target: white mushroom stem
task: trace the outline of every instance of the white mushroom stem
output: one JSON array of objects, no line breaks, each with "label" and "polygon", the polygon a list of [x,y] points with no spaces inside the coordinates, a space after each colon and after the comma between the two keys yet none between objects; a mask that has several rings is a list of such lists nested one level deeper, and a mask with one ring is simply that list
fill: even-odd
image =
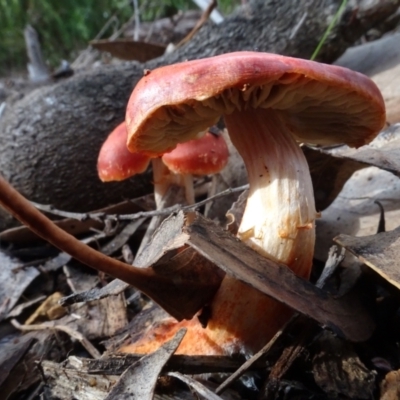
[{"label": "white mushroom stem", "polygon": [[185,197],[188,205],[192,205],[195,204],[195,197],[194,188],[193,175],[191,174],[183,174],[182,173],[181,178],[183,182],[182,185],[184,186],[185,190]]},{"label": "white mushroom stem", "polygon": [[157,211],[166,205],[161,206],[162,200],[171,184],[171,173],[167,166],[162,161],[161,157],[151,159],[153,173],[154,195],[156,206]]},{"label": "white mushroom stem", "polygon": [[279,111],[260,109],[250,109],[242,111],[237,111],[225,116],[225,121],[233,143],[243,158],[247,171],[250,186],[246,209],[238,233],[238,237],[261,254],[287,265],[298,275],[308,278],[311,267],[313,255],[315,235],[314,223],[316,216],[312,183],[307,162],[302,151],[281,118]]},{"label": "white mushroom stem", "polygon": [[[315,233],[314,223],[316,216],[312,184],[307,162],[300,148],[283,122],[279,113],[272,110],[258,109],[250,109],[236,112],[225,116],[225,122],[234,145],[242,156],[247,169],[250,187],[246,208],[239,228],[238,237],[251,247],[261,254],[290,267],[298,275],[308,279],[311,269],[314,249]],[[214,352],[229,353],[241,352],[246,354],[258,351],[277,331],[291,315],[291,309],[228,275],[224,279],[211,305],[211,317],[203,335],[207,335],[207,346],[203,345],[209,354]],[[187,342],[182,342],[182,352],[201,352],[201,343],[194,340],[194,350],[187,344],[188,350],[183,347]],[[219,345],[219,351],[212,347],[210,343]],[[198,328],[196,334],[200,334]]]}]

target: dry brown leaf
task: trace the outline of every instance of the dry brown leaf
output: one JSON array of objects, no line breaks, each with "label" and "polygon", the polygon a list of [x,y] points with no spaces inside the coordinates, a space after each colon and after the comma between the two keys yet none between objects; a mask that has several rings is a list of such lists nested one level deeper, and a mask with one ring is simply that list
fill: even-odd
[{"label": "dry brown leaf", "polygon": [[0,266],[1,264],[0,273],[0,320],[4,319],[12,308],[14,307],[27,287],[39,275],[39,271],[35,267],[28,266],[20,268],[21,263],[19,263],[16,259],[12,259],[2,252],[0,250]]},{"label": "dry brown leaf", "polygon": [[400,269],[397,267],[400,259],[400,227],[390,231],[364,237],[354,237],[342,234],[338,236],[334,239],[338,244],[344,247],[384,278],[384,279],[400,289]]},{"label": "dry brown leaf", "polygon": [[172,355],[176,351],[184,336],[187,330],[180,330],[173,339],[166,343],[156,351],[143,357],[138,361],[127,369],[121,376],[119,380],[106,398],[106,400],[130,399],[135,400],[152,400],[157,382],[162,369]]}]

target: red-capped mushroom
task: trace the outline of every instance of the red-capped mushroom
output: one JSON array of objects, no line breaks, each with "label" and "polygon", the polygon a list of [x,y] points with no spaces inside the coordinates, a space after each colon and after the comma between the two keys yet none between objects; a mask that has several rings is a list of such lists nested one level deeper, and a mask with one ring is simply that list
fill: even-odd
[{"label": "red-capped mushroom", "polygon": [[[153,70],[138,82],[130,98],[126,118],[128,133],[128,148],[132,151],[141,151],[154,157],[172,149],[179,143],[193,139],[198,132],[206,129],[223,116],[233,143],[243,158],[247,169],[250,188],[246,209],[237,236],[254,249],[267,257],[285,264],[298,275],[308,279],[312,264],[316,214],[311,180],[306,160],[297,142],[320,144],[346,143],[350,146],[361,146],[373,139],[385,123],[385,111],[382,96],[373,82],[367,77],[344,68],[271,54],[251,52],[238,52],[200,60],[190,61]],[[177,352],[195,354],[208,354],[257,351],[285,321],[291,312],[284,306],[227,275],[211,305],[211,316],[205,330],[193,319],[187,324],[190,328]],[[151,351],[152,342],[145,339],[133,347],[134,351]]]},{"label": "red-capped mushroom", "polygon": [[178,144],[176,148],[170,152],[166,153],[162,156],[162,160],[170,171],[182,178],[185,189],[186,199],[189,204],[194,204],[195,200],[193,186],[193,175],[214,175],[221,171],[227,164],[229,156],[229,152],[225,141],[222,135],[207,132],[201,138],[192,140],[185,143]]},{"label": "red-capped mushroom", "polygon": [[124,180],[134,175],[145,172],[150,162],[150,158],[143,154],[137,152],[133,153],[128,150],[126,146],[127,132],[125,122],[121,122],[109,135],[100,150],[97,163],[98,177],[104,182]]}]

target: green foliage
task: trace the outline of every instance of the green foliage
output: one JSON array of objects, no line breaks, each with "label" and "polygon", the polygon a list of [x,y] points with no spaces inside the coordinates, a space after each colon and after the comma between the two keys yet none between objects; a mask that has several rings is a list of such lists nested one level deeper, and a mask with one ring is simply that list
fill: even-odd
[{"label": "green foliage", "polygon": [[[52,66],[58,65],[61,59],[74,59],[77,51],[86,47],[88,41],[96,37],[108,20],[112,17],[115,22],[103,33],[103,37],[108,37],[132,16],[133,10],[133,0],[70,0],[66,1],[58,0],[0,0],[0,74],[7,73],[11,70],[24,68],[27,61],[23,33],[24,27],[29,23],[36,29],[40,37],[45,58]],[[141,20],[150,21],[160,17],[172,15],[178,10],[185,10],[196,7],[191,0],[138,0]],[[222,0],[219,2],[221,11],[226,13],[231,11],[239,0]]]},{"label": "green foliage", "polygon": [[72,51],[86,46],[88,40],[92,39],[104,25],[111,15],[113,15],[125,22],[131,15],[132,9],[127,1],[107,0],[70,0],[66,1],[54,0],[0,0],[0,69],[3,70],[18,67],[25,64],[26,60],[23,30],[27,23],[31,24],[39,33],[43,47],[45,58],[53,65],[58,63],[61,58],[69,58]]}]

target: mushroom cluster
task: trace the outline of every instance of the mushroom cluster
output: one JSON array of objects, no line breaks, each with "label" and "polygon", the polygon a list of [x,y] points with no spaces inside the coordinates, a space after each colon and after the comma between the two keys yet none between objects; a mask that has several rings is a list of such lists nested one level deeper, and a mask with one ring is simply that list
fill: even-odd
[{"label": "mushroom cluster", "polygon": [[[365,76],[341,67],[326,65],[310,61],[257,52],[237,52],[207,59],[191,61],[159,68],[145,75],[136,86],[129,100],[126,117],[129,150],[157,157],[175,148],[179,143],[189,141],[223,117],[233,143],[244,160],[250,186],[247,204],[238,233],[240,239],[266,257],[286,265],[296,274],[307,279],[311,271],[315,237],[315,220],[318,216],[314,203],[313,188],[306,160],[298,143],[304,142],[320,145],[343,143],[358,147],[370,142],[385,124],[385,110],[382,96],[373,82]],[[259,350],[286,320],[291,311],[285,306],[227,275],[210,307],[211,312],[205,329],[197,319],[175,323],[169,321],[168,333],[161,336],[166,339],[182,325],[190,328],[177,353],[196,354],[224,354],[236,352],[248,353]],[[160,344],[148,337],[124,350],[139,352],[149,352]]]},{"label": "mushroom cluster", "polygon": [[124,180],[136,174],[143,173],[151,162],[153,170],[154,195],[158,209],[162,199],[171,184],[175,184],[184,187],[188,204],[194,204],[193,175],[211,175],[220,172],[228,162],[229,153],[224,138],[218,133],[206,132],[198,138],[179,145],[173,150],[158,157],[150,157],[141,152],[131,152],[126,148],[127,134],[126,125],[123,121],[113,130],[103,144],[98,157],[97,168],[99,177],[103,182]]}]

